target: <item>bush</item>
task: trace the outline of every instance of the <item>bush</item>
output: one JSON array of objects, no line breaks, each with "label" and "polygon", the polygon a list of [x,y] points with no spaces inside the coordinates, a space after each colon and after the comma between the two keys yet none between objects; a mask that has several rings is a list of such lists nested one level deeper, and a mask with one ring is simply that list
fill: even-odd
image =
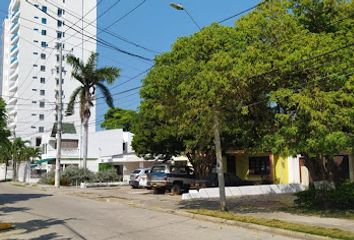
[{"label": "bush", "polygon": [[111,182],[118,181],[119,179],[119,177],[115,169],[113,168],[111,168],[103,171],[99,171],[96,175],[97,181],[100,182]]},{"label": "bush", "polygon": [[[54,185],[55,183],[55,172],[53,171],[50,172],[45,174],[41,176],[40,180],[39,181],[40,184]],[[69,181],[64,177],[62,176],[60,180],[60,185],[63,186],[67,186],[69,185]]]},{"label": "bush", "polygon": [[112,169],[113,167],[111,163],[100,163],[99,166],[99,172],[101,172]]},{"label": "bush", "polygon": [[297,206],[310,209],[322,209],[320,210],[329,209],[354,210],[354,183],[347,182],[340,185],[335,189],[328,190],[324,189],[317,189],[313,188],[313,187],[306,191],[300,192],[296,194],[297,198],[294,202]]},{"label": "bush", "polygon": [[78,185],[82,182],[94,182],[96,179],[96,177],[94,173],[87,169],[80,168],[74,167],[67,167],[64,171],[62,175],[62,178],[67,180],[70,185]]}]

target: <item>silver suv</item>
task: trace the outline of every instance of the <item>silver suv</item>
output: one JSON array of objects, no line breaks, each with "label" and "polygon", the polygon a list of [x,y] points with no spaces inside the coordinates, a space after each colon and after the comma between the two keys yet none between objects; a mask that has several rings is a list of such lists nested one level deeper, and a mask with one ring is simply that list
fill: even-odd
[{"label": "silver suv", "polygon": [[150,171],[150,168],[138,168],[140,169],[135,169],[130,175],[129,185],[133,187],[131,188],[147,187],[148,182],[147,184],[148,178],[147,180],[147,175]]}]

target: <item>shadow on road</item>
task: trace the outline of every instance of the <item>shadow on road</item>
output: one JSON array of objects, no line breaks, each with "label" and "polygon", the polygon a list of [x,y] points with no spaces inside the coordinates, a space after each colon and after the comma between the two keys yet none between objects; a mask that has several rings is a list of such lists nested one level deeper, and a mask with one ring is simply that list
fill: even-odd
[{"label": "shadow on road", "polygon": [[1,207],[0,210],[0,216],[2,212],[3,213],[8,214],[6,213],[20,212],[29,211],[30,209],[26,207]]},{"label": "shadow on road", "polygon": [[[59,239],[62,240],[70,240],[73,238],[64,238],[63,236],[56,233],[50,233],[48,234],[44,234],[34,238],[30,238],[30,240],[56,240],[54,239],[59,240]],[[17,240],[15,239],[8,239],[11,240]]]},{"label": "shadow on road", "polygon": [[31,199],[47,197],[53,196],[50,194],[8,194],[4,193],[6,194],[0,194],[0,205],[7,204],[12,204],[21,201],[26,201]]}]

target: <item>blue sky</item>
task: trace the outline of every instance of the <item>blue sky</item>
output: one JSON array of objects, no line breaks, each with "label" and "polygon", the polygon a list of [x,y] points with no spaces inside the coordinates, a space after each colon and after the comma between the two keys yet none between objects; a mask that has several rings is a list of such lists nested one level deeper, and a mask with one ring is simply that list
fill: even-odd
[{"label": "blue sky", "polygon": [[[175,10],[169,6],[172,0],[146,0],[139,8],[110,28],[109,30],[131,41],[157,52],[167,52],[178,37],[190,35],[199,30],[197,28],[184,12]],[[109,65],[118,66],[121,70],[121,75],[116,81],[115,86],[111,91],[114,96],[116,106],[127,109],[137,109],[140,100],[139,95],[139,89],[120,94],[122,92],[140,86],[144,75],[128,82],[126,81],[152,66],[153,63],[134,58],[100,46],[98,46],[98,51],[100,55],[99,62],[99,66]],[[199,25],[203,27],[223,19],[257,4],[260,0],[192,0],[194,1],[181,0],[180,2],[190,13]],[[142,2],[144,0],[122,0],[108,12],[98,20],[98,25],[103,28],[109,25],[121,17]],[[154,53],[135,47],[117,39],[105,33],[100,33],[97,37],[107,41],[124,50],[150,58],[154,58]],[[103,0],[98,6],[98,15],[111,7],[118,0]],[[97,126],[102,122],[104,113],[107,111],[107,106],[99,102],[97,108]],[[3,20],[8,7],[8,0],[0,0],[0,16]],[[235,18],[223,23],[226,25],[234,25]]]}]

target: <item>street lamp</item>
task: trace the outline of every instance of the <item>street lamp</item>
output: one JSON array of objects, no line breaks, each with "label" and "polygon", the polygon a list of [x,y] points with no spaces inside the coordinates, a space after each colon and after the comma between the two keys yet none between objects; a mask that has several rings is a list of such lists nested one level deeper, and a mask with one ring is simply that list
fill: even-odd
[{"label": "street lamp", "polygon": [[178,3],[170,3],[170,6],[175,9],[179,11],[184,11],[189,17],[192,21],[197,27],[200,31],[201,29],[201,28],[191,15],[183,5]]}]

